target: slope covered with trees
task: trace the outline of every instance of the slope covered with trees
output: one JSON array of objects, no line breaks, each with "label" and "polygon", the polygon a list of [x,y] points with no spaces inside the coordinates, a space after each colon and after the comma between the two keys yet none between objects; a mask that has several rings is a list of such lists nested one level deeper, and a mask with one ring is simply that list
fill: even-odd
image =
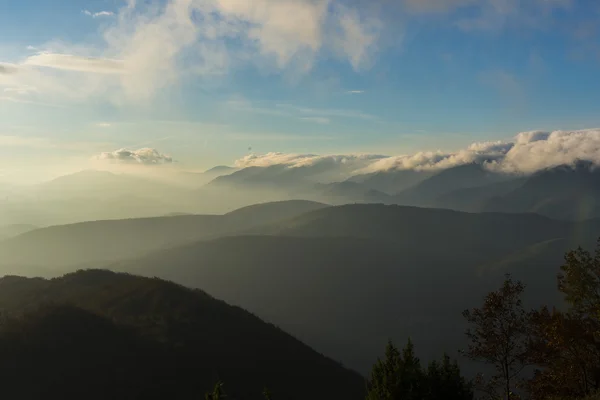
[{"label": "slope covered with trees", "polygon": [[275,398],[292,399],[329,399],[334,398],[361,399],[364,392],[364,380],[358,375],[316,352],[284,332],[241,309],[230,306],[198,290],[192,290],[164,281],[89,269],[51,280],[8,277],[0,279],[0,308],[4,316],[0,328],[0,367],[3,372],[0,377],[3,396],[22,399],[55,398],[123,399],[140,398],[169,398],[178,399],[199,398],[219,380],[227,382],[230,398],[249,399],[262,399],[263,388],[267,386]]}]

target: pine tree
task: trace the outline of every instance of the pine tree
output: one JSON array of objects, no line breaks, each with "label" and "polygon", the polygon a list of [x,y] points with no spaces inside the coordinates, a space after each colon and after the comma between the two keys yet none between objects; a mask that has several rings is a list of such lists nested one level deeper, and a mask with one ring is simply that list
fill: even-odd
[{"label": "pine tree", "polygon": [[421,369],[420,362],[414,352],[414,346],[410,339],[401,354],[390,340],[386,348],[386,357],[384,361],[378,360],[377,364],[373,367],[367,398],[367,400],[418,400],[422,399],[423,391],[423,372]]},{"label": "pine tree", "polygon": [[385,357],[385,361],[379,359],[372,370],[368,393],[366,399],[369,400],[393,400],[398,399],[400,387],[400,371],[402,367],[402,362],[400,353],[390,340],[386,346]]},{"label": "pine tree", "polygon": [[429,364],[427,372],[426,387],[427,390],[425,399],[430,400],[473,400],[473,391],[471,386],[461,374],[460,369],[456,361],[452,362],[447,354],[444,354],[441,363],[433,361]]},{"label": "pine tree", "polygon": [[224,386],[222,382],[217,382],[212,392],[213,393],[206,393],[205,396],[205,400],[220,400],[225,399],[226,395],[224,394],[223,387]]}]

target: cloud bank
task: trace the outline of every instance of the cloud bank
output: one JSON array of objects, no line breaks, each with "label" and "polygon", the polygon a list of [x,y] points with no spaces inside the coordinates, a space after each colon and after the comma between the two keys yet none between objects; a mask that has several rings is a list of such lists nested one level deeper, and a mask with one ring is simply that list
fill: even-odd
[{"label": "cloud bank", "polygon": [[120,149],[112,152],[104,152],[93,158],[96,160],[105,161],[113,163],[148,165],[154,165],[169,164],[173,162],[173,159],[169,156],[161,153],[155,149],[149,148],[141,148],[143,149],[135,150]]},{"label": "cloud bank", "polygon": [[320,168],[339,175],[349,175],[400,170],[440,170],[472,163],[479,163],[494,171],[518,174],[531,174],[541,170],[562,165],[571,165],[580,160],[592,161],[595,165],[600,165],[600,129],[590,129],[586,130],[545,132],[541,131],[523,132],[518,134],[513,141],[478,142],[456,152],[433,151],[416,153],[411,155],[385,156],[372,154],[354,155],[325,155],[303,154],[269,153],[261,155],[252,154],[235,161],[238,168],[281,166],[287,168]]}]

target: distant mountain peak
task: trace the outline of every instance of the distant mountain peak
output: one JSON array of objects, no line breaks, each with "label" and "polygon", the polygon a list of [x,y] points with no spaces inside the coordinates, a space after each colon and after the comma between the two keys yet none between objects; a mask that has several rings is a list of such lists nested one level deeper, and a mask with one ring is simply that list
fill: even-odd
[{"label": "distant mountain peak", "polygon": [[223,165],[219,165],[214,167],[213,167],[203,172],[206,174],[219,173],[221,173],[235,170],[236,168],[228,166]]}]

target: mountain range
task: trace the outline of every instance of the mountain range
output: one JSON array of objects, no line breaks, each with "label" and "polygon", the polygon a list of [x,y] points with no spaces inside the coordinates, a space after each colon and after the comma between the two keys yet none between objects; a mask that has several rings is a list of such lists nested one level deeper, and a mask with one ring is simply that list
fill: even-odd
[{"label": "mountain range", "polygon": [[590,246],[600,234],[600,220],[560,221],[534,214],[472,213],[391,205],[362,204],[333,207],[304,200],[257,205],[220,216],[185,215],[174,217],[93,222],[34,230],[0,243],[0,255],[3,271],[14,274],[55,276],[79,268],[95,267],[166,279],[202,290],[233,305],[239,306],[280,327],[317,350],[362,373],[367,372],[389,337],[401,342],[410,336],[422,351],[424,360],[435,358],[445,351],[452,353],[465,345],[462,310],[478,303],[483,296],[501,282],[505,273],[510,272],[527,283],[530,303],[542,298],[560,304],[555,280],[564,252],[579,245]]},{"label": "mountain range", "polygon": [[103,171],[84,171],[30,187],[13,190],[0,201],[0,226],[22,224],[45,226],[97,220],[151,217],[180,214],[223,214],[245,206],[273,201],[306,200],[336,205],[359,203],[378,203],[449,209],[472,212],[488,211],[521,213],[534,212],[554,218],[568,220],[600,217],[598,181],[599,172],[591,162],[579,161],[571,165],[561,165],[528,175],[495,171],[490,165],[472,163],[441,170],[388,170],[356,175],[344,179],[324,168],[279,165],[239,168],[220,166],[203,173],[176,171],[165,171],[143,175],[119,174]]}]

